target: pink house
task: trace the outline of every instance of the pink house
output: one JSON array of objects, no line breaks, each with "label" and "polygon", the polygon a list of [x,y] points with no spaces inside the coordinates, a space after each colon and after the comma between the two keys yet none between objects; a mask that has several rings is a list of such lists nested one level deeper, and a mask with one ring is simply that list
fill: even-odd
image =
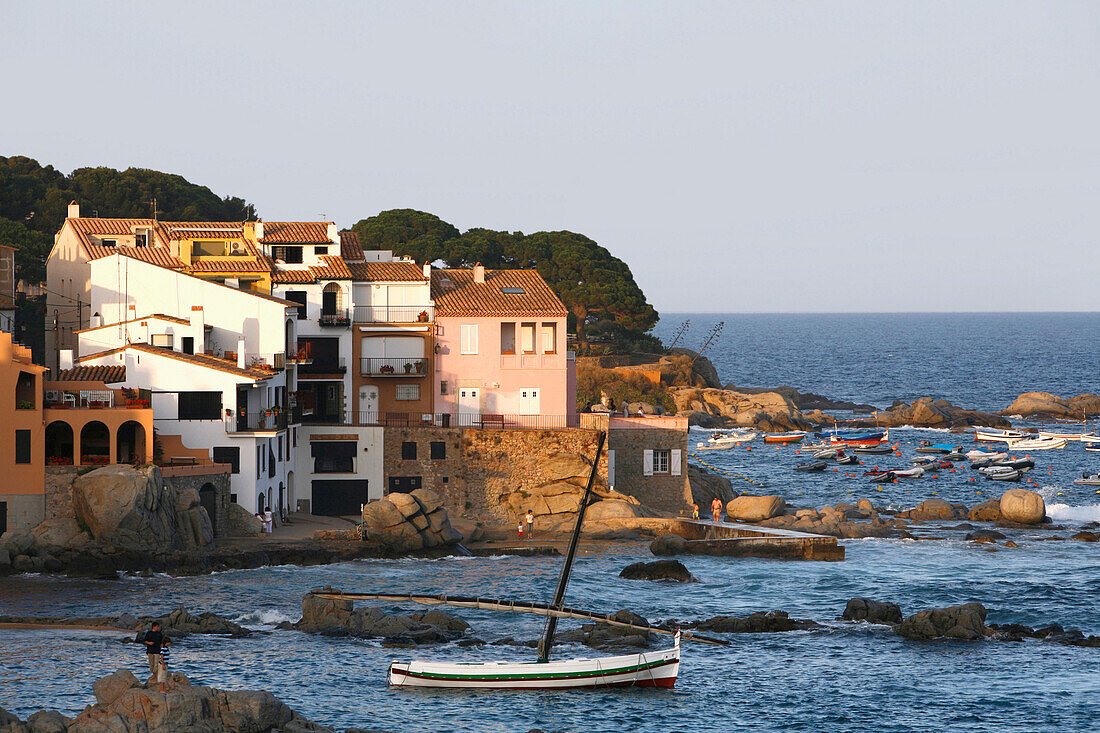
[{"label": "pink house", "polygon": [[446,269],[433,271],[431,285],[436,327],[435,412],[452,415],[459,425],[515,425],[562,427],[572,424],[575,408],[575,364],[572,353],[566,351],[566,307],[535,270],[487,270],[479,264],[472,269]]}]

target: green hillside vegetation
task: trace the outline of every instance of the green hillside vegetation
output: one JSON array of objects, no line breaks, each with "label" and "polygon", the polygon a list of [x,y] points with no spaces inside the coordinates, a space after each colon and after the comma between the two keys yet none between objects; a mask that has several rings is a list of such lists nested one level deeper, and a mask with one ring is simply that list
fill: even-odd
[{"label": "green hillside vegetation", "polygon": [[391,249],[397,254],[411,257],[419,262],[441,260],[451,267],[470,267],[479,262],[488,268],[535,268],[571,311],[570,324],[577,334],[579,350],[583,353],[606,353],[639,349],[663,350],[659,342],[645,333],[657,323],[658,313],[647,301],[626,263],[584,235],[567,231],[524,233],[475,228],[462,232],[433,214],[409,209],[388,210],[360,221],[352,227],[365,249]]}]

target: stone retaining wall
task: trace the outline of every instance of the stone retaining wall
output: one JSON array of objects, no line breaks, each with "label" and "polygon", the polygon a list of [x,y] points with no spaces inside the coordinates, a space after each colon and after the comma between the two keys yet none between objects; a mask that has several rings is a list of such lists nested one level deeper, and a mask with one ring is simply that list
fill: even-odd
[{"label": "stone retaining wall", "polygon": [[45,466],[46,519],[61,518],[76,518],[72,500],[71,485],[80,470],[87,468],[83,466]]}]

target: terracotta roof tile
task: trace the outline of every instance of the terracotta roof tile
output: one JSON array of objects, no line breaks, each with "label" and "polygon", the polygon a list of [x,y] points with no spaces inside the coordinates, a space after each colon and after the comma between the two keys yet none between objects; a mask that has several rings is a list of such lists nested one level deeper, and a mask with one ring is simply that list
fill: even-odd
[{"label": "terracotta roof tile", "polygon": [[[431,290],[437,316],[488,316],[507,317],[544,316],[563,317],[569,315],[566,307],[535,270],[485,270],[485,283],[474,283],[472,270],[445,269],[433,271]],[[523,292],[507,293],[502,289],[519,289]]]},{"label": "terracotta roof tile", "polygon": [[124,365],[91,365],[89,366],[77,366],[70,369],[59,371],[56,377],[48,381],[99,381],[107,384],[124,382],[126,369]]},{"label": "terracotta roof tile", "polygon": [[191,363],[199,366],[253,379],[258,381],[267,379],[273,376],[272,372],[265,370],[253,368],[239,369],[235,362],[204,354],[187,354],[142,343],[132,343],[124,346],[80,357],[79,362],[83,362],[102,357],[115,354],[130,349],[157,356]]},{"label": "terracotta roof tile", "polygon": [[316,279],[325,279],[329,280],[342,279],[352,280],[352,275],[347,265],[340,256],[322,255],[319,259],[326,264],[322,267],[312,266],[310,269]]},{"label": "terracotta roof tile", "polygon": [[272,275],[272,282],[276,284],[307,284],[315,282],[315,278],[308,267],[307,269],[277,269]]},{"label": "terracotta roof tile", "polygon": [[263,236],[260,241],[264,244],[332,244],[328,236],[328,222],[265,222],[263,224]]},{"label": "terracotta roof tile", "polygon": [[239,222],[190,222],[174,221],[172,222],[161,222],[163,229],[169,238],[173,241],[195,239],[243,239],[243,224]]},{"label": "terracotta roof tile", "polygon": [[356,281],[410,282],[423,281],[424,277],[422,267],[413,262],[405,261],[397,262],[370,262],[348,263],[347,267]]},{"label": "terracotta roof tile", "polygon": [[90,261],[113,255],[118,254],[169,269],[181,269],[185,267],[184,263],[172,255],[170,250],[166,247],[161,246],[145,247],[137,247],[123,246],[107,247],[95,245],[89,245],[85,247]]},{"label": "terracotta roof tile", "polygon": [[350,231],[343,231],[339,233],[341,248],[341,257],[348,262],[355,262],[362,261],[364,257],[360,241],[357,233]]},{"label": "terracotta roof tile", "polygon": [[271,268],[265,261],[246,257],[238,257],[231,260],[194,260],[188,270],[194,272],[269,272]]}]

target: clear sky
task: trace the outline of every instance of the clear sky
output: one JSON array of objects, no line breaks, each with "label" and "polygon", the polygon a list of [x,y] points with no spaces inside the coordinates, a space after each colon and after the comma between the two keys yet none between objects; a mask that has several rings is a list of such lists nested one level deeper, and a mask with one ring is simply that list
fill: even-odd
[{"label": "clear sky", "polygon": [[78,166],[146,167],[177,173],[220,194],[245,197],[268,219],[331,218],[344,227],[386,208],[409,207],[433,212],[463,229],[475,226],[524,231],[567,229],[585,233],[628,262],[651,301],[660,311],[1100,310],[1100,4],[1089,2],[493,2],[0,2],[0,43],[5,109],[0,115],[0,154],[25,154],[67,172]]}]

